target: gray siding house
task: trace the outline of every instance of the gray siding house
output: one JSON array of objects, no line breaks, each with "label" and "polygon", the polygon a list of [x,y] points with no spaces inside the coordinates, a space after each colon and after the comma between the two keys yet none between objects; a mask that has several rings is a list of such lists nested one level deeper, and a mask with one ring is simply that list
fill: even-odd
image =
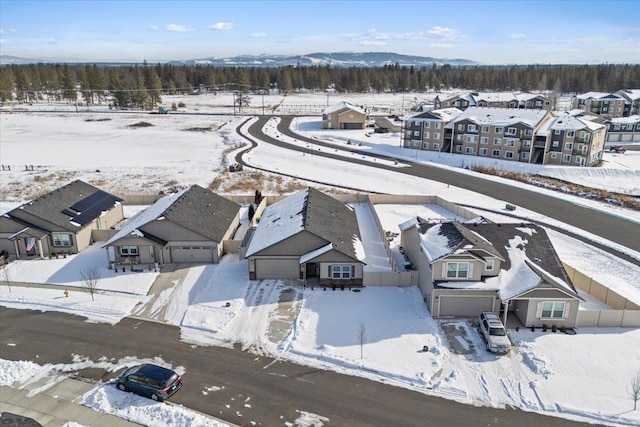
[{"label": "gray siding house", "polygon": [[249,262],[249,280],[270,279],[297,279],[322,286],[362,286],[364,252],[360,237],[356,214],[351,207],[313,188],[309,188],[293,194],[267,207],[264,211],[249,244],[245,255]]},{"label": "gray siding house", "polygon": [[429,309],[433,317],[475,317],[485,310],[501,313],[506,323],[507,316],[514,316],[525,326],[540,326],[544,324],[569,327],[574,327],[581,298],[568,277],[544,229],[534,224],[505,224],[483,223],[463,224],[456,222],[432,224],[418,217],[401,224],[401,241],[405,252],[420,272],[419,286]]},{"label": "gray siding house", "polygon": [[231,238],[239,226],[240,214],[240,205],[197,185],[193,185],[189,188],[162,198],[130,219],[118,232],[102,246],[107,250],[109,262],[118,266],[142,264],[192,263],[218,263],[223,253],[223,242]]},{"label": "gray siding house", "polygon": [[122,221],[124,217],[121,199],[80,180],[77,180],[24,204],[0,216],[0,249],[7,250],[11,256],[18,258],[39,257],[78,253],[92,243],[91,230],[107,230]]}]

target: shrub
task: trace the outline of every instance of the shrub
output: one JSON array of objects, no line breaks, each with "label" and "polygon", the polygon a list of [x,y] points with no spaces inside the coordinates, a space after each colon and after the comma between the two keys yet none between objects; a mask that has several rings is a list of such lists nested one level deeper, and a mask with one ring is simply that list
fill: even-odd
[{"label": "shrub", "polygon": [[553,324],[551,328],[552,332],[556,333],[555,332],[557,331],[557,327],[554,323],[554,326]]},{"label": "shrub", "polygon": [[187,106],[186,105],[184,102],[179,102],[178,105],[179,108],[183,108]]}]

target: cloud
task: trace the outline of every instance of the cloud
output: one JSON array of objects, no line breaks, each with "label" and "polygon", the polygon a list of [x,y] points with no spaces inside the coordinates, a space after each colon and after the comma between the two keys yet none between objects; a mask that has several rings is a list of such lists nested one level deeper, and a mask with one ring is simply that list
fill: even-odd
[{"label": "cloud", "polygon": [[524,39],[526,38],[525,34],[521,33],[513,33],[515,34],[510,34],[508,37],[511,39]]},{"label": "cloud", "polygon": [[263,38],[267,37],[267,34],[263,32],[253,32],[255,33],[251,33],[250,36],[252,38]]},{"label": "cloud", "polygon": [[454,47],[454,45],[449,43],[430,43],[428,47],[441,49],[444,48],[450,48]]},{"label": "cloud", "polygon": [[364,40],[360,42],[360,45],[365,46],[383,46],[387,45],[387,42],[380,40]]},{"label": "cloud", "polygon": [[460,39],[462,37],[458,34],[457,30],[445,27],[435,26],[425,32],[430,38],[437,38],[446,41],[451,41]]},{"label": "cloud", "polygon": [[208,29],[215,30],[229,30],[234,28],[236,26],[232,23],[226,22],[219,22],[215,24],[213,24],[208,26]]},{"label": "cloud", "polygon": [[156,25],[151,25],[149,28],[150,31],[158,31],[159,29],[160,28]]},{"label": "cloud", "polygon": [[0,34],[5,34],[16,33],[16,30],[11,28],[8,29],[0,28]]},{"label": "cloud", "polygon": [[0,39],[0,44],[6,44],[8,43],[7,40],[3,39]]},{"label": "cloud", "polygon": [[194,31],[194,29],[190,27],[186,27],[182,25],[174,24],[169,24],[166,26],[166,30],[172,32],[185,32]]}]

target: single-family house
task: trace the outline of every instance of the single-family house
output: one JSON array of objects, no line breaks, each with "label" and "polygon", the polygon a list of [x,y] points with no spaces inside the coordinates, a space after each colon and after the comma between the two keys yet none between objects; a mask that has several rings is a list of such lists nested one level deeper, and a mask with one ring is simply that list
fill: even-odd
[{"label": "single-family house", "polygon": [[186,189],[163,197],[127,221],[120,230],[102,246],[107,250],[109,262],[118,265],[185,263],[218,263],[224,252],[223,242],[231,238],[239,226],[240,216],[240,205],[197,185],[193,185]]},{"label": "single-family house", "polygon": [[267,279],[300,279],[311,284],[316,283],[322,286],[362,286],[364,260],[364,254],[356,214],[352,207],[316,189],[309,188],[293,194],[266,207],[247,247],[246,256],[249,266],[249,276],[250,280]]},{"label": "single-family house", "polygon": [[367,113],[364,109],[346,102],[342,102],[328,107],[323,111],[322,120],[322,129],[364,129],[366,126]]},{"label": "single-family house", "polygon": [[32,257],[46,257],[58,254],[72,254],[80,252],[92,243],[91,231],[108,229],[119,223],[124,217],[121,199],[80,180],[76,180],[5,213],[0,218],[0,249],[6,250],[12,256],[17,258]]},{"label": "single-family house", "polygon": [[416,216],[401,225],[401,242],[406,255],[419,271],[419,285],[425,301],[433,317],[477,316],[484,311],[500,312],[505,319],[509,316],[514,316],[525,326],[540,326],[544,324],[569,327],[574,327],[581,298],[568,277],[544,229],[534,223],[506,224],[479,222],[465,224],[458,222],[430,223]]}]

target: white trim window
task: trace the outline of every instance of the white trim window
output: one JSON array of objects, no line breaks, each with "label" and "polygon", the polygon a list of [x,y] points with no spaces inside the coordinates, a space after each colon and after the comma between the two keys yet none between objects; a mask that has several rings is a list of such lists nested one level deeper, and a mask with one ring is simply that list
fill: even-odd
[{"label": "white trim window", "polygon": [[433,150],[435,151],[439,151],[440,149],[440,144],[438,143],[434,143],[433,146]]},{"label": "white trim window", "polygon": [[71,245],[71,238],[70,234],[66,233],[53,233],[51,234],[52,242],[54,247],[70,247]]},{"label": "white trim window", "polygon": [[481,145],[482,144],[488,144],[489,140],[488,137],[484,136],[480,138]]},{"label": "white trim window", "polygon": [[479,150],[479,154],[483,156],[486,156],[487,154],[487,148],[480,148]]},{"label": "white trim window", "polygon": [[477,128],[475,124],[469,124],[468,127],[468,131],[471,132],[476,132],[477,130]]},{"label": "white trim window", "polygon": [[495,266],[495,260],[493,259],[487,259],[485,262],[485,271],[493,271],[493,270]]},{"label": "white trim window", "polygon": [[484,133],[488,133],[489,131],[489,126],[485,125],[484,124],[481,128],[481,131]]},{"label": "white trim window", "polygon": [[509,159],[513,159],[514,157],[514,152],[512,151],[506,151],[505,154],[505,158]]},{"label": "white trim window", "polygon": [[338,279],[342,280],[351,279],[351,277],[352,269],[350,265],[332,265],[331,268],[331,278],[334,279]]},{"label": "white trim window", "polygon": [[563,160],[561,161],[568,163],[570,163],[571,159],[571,155],[570,154],[566,154],[564,155],[563,156]]},{"label": "white trim window", "polygon": [[501,134],[505,131],[503,131],[503,127],[496,127],[495,129],[495,133],[500,134]]},{"label": "white trim window", "polygon": [[121,246],[119,247],[120,251],[120,255],[123,256],[138,256],[139,252],[138,251],[138,247],[136,246]]},{"label": "white trim window", "polygon": [[441,123],[439,122],[434,122],[434,128],[436,129],[440,129],[441,127]]},{"label": "white trim window", "polygon": [[469,262],[446,262],[446,278],[466,278],[470,277],[470,269]]},{"label": "white trim window", "polygon": [[474,148],[472,147],[466,147],[465,153],[471,155],[475,154],[474,153]]},{"label": "white trim window", "polygon": [[427,142],[423,142],[422,149],[427,150],[429,149],[429,143]]},{"label": "white trim window", "polygon": [[439,140],[440,138],[440,133],[438,132],[434,132],[434,133],[433,139],[435,140]]},{"label": "white trim window", "polygon": [[566,318],[566,314],[568,307],[568,303],[564,301],[545,301],[540,303],[539,310],[540,310],[539,317],[541,319],[562,319]]},{"label": "white trim window", "polygon": [[425,131],[423,134],[423,139],[429,139],[430,137],[430,133],[429,131]]},{"label": "white trim window", "polygon": [[500,138],[494,138],[493,144],[496,145],[501,145],[502,143],[502,139]]},{"label": "white trim window", "polygon": [[431,128],[430,127],[430,124],[432,124],[428,121],[427,120],[424,124],[424,128],[427,129]]},{"label": "white trim window", "polygon": [[508,135],[513,136],[517,135],[517,128],[512,127],[508,127],[505,133],[505,135]]},{"label": "white trim window", "polygon": [[467,135],[467,143],[472,143],[472,144],[476,143],[476,136],[474,135]]},{"label": "white trim window", "polygon": [[493,150],[492,151],[492,156],[495,157],[500,157],[501,152],[500,151],[500,150],[495,149]]}]

